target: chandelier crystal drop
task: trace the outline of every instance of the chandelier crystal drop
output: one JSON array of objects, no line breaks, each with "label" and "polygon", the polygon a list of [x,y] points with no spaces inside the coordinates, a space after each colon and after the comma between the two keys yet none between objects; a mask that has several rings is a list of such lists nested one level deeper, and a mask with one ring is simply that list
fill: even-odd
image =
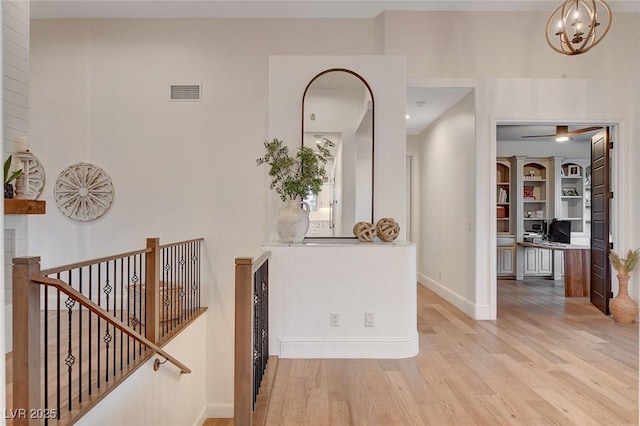
[{"label": "chandelier crystal drop", "polygon": [[605,0],[565,0],[562,5],[555,10],[547,22],[546,29],[546,40],[550,47],[557,52],[566,55],[576,55],[587,52],[601,41],[610,29],[612,21],[611,9]]}]

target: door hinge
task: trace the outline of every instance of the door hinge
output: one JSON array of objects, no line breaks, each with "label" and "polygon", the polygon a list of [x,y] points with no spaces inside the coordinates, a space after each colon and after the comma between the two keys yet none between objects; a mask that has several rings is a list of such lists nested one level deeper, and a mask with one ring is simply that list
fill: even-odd
[{"label": "door hinge", "polygon": [[609,199],[613,199],[614,197],[614,192],[612,191],[610,192],[609,193]]},{"label": "door hinge", "polygon": [[614,148],[614,143],[615,142],[611,141],[609,143],[609,148],[610,150]]},{"label": "door hinge", "polygon": [[613,298],[614,297],[613,292],[610,292],[609,294],[609,298]]},{"label": "door hinge", "polygon": [[609,249],[612,250],[613,250],[614,246],[613,242],[610,242],[609,245]]}]

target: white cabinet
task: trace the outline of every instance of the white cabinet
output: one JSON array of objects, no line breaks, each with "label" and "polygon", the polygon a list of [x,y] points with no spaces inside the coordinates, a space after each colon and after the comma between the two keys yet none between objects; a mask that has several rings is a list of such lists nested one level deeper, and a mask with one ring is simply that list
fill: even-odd
[{"label": "white cabinet", "polygon": [[535,247],[524,247],[524,275],[537,276],[547,276],[552,274],[552,267],[553,263],[552,254],[552,250],[533,248]]},{"label": "white cabinet", "polygon": [[514,264],[515,260],[515,247],[512,246],[508,247],[497,247],[497,276],[511,276],[515,274]]}]

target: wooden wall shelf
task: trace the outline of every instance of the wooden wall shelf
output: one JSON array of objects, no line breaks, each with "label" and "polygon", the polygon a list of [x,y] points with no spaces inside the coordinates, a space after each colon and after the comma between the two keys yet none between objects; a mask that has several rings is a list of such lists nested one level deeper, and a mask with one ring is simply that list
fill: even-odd
[{"label": "wooden wall shelf", "polygon": [[46,202],[42,200],[11,199],[4,199],[4,214],[46,214]]}]

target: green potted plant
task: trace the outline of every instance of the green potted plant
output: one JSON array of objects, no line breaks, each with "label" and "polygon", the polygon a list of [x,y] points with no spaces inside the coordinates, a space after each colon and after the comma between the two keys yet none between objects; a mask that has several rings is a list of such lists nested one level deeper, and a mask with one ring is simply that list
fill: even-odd
[{"label": "green potted plant", "polygon": [[12,160],[12,155],[9,155],[4,164],[4,198],[13,198],[14,194],[14,187],[12,182],[20,176],[24,171],[21,169],[10,172]]},{"label": "green potted plant", "polygon": [[610,303],[610,310],[615,321],[622,323],[629,324],[633,323],[638,313],[638,303],[628,295],[628,289],[629,273],[634,270],[638,263],[640,256],[640,249],[633,250],[629,249],[626,258],[622,259],[614,251],[610,251],[609,256],[612,266],[616,269],[619,285],[619,290],[617,295]]},{"label": "green potted plant", "polygon": [[278,232],[283,242],[301,242],[306,234],[309,223],[308,219],[309,207],[303,200],[308,194],[318,194],[322,187],[323,179],[326,175],[325,164],[332,155],[327,147],[335,146],[330,141],[314,149],[302,146],[298,148],[294,157],[289,154],[289,149],[281,140],[273,139],[273,141],[264,141],[265,155],[256,160],[257,165],[269,164],[269,175],[271,179],[270,188],[275,190],[285,204],[280,211],[278,219]]}]

